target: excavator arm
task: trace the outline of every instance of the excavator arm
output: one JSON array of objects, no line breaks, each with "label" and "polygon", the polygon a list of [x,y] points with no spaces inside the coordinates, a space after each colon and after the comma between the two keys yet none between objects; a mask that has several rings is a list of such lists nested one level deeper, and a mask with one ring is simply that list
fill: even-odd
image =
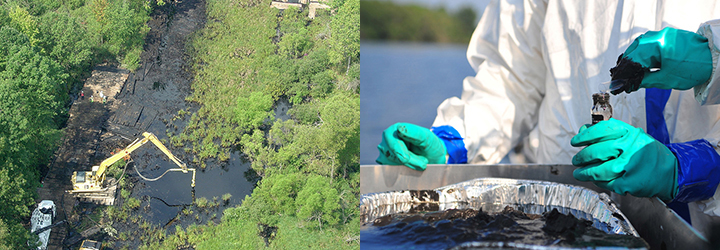
[{"label": "excavator arm", "polygon": [[124,149],[101,162],[100,166],[93,166],[91,171],[74,171],[72,177],[73,189],[70,193],[81,193],[90,194],[109,190],[109,187],[102,187],[105,185],[106,173],[107,169],[122,158],[127,156],[140,147],[150,141],[172,160],[172,161],[181,168],[173,168],[169,169],[159,177],[153,179],[149,179],[144,177],[138,173],[143,179],[150,181],[157,180],[169,172],[178,171],[185,173],[192,171],[192,180],[191,187],[195,188],[195,178],[196,170],[193,168],[188,168],[187,165],[169,151],[154,134],[147,132],[143,133],[144,138],[139,138],[134,141]]},{"label": "excavator arm", "polygon": [[113,164],[122,158],[128,155],[138,148],[150,141],[164,153],[176,164],[180,167],[183,173],[187,173],[188,169],[185,163],[171,153],[159,140],[155,135],[149,132],[144,132],[143,134],[144,138],[140,139],[137,139],[123,150],[117,153],[103,161],[101,163],[94,175],[99,177],[101,183],[105,180],[105,171]]},{"label": "excavator arm", "polygon": [[135,150],[143,145],[147,142],[146,138],[142,139],[137,139],[123,150],[117,153],[101,162],[100,166],[97,169],[93,175],[98,177],[100,183],[104,182],[105,178],[105,172],[110,166],[118,161],[123,158],[127,156]]},{"label": "excavator arm", "polygon": [[148,132],[144,132],[143,134],[147,140],[149,140],[152,142],[164,153],[177,165],[182,169],[183,173],[187,173],[188,169],[185,163],[171,153],[158,139],[154,134]]}]

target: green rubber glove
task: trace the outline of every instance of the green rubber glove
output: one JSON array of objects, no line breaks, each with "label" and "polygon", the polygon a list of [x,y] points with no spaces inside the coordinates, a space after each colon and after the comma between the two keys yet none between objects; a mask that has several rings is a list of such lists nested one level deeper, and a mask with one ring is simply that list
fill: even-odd
[{"label": "green rubber glove", "polygon": [[446,149],[441,139],[428,129],[420,126],[408,123],[397,123],[384,130],[382,137],[382,142],[377,146],[380,154],[376,161],[377,163],[385,165],[405,165],[416,170],[425,170],[427,164],[444,164],[446,161]]},{"label": "green rubber glove", "polygon": [[[618,59],[617,66],[610,70],[612,80],[624,80],[624,84],[620,89],[611,87],[614,95],[623,91],[629,93],[641,88],[653,88],[687,90],[708,81],[711,76],[713,67],[712,58],[707,39],[701,35],[688,31],[671,28],[665,28],[660,31],[649,31],[635,39],[634,41]],[[652,73],[651,69],[660,68]]]},{"label": "green rubber glove", "polygon": [[667,147],[647,134],[641,129],[633,127],[621,121],[612,118],[591,126],[585,125],[580,129],[578,134],[571,139],[571,145],[577,147],[587,146],[574,156],[572,160],[573,165],[581,166],[572,173],[576,179],[582,181],[592,181],[598,186],[623,195],[629,193],[638,197],[651,197],[656,196],[665,201],[672,200],[677,192],[677,158]]}]

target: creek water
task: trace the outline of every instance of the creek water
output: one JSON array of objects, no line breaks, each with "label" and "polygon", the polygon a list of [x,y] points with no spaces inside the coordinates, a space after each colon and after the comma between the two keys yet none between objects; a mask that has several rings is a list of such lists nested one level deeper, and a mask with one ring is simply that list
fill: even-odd
[{"label": "creek water", "polygon": [[[144,218],[157,225],[165,225],[172,222],[180,213],[182,209],[188,206],[192,206],[193,198],[198,199],[203,197],[212,202],[214,199],[220,203],[219,207],[206,210],[200,217],[205,218],[213,213],[219,218],[225,208],[240,204],[246,195],[250,195],[254,187],[253,183],[245,178],[245,172],[250,169],[250,163],[244,161],[239,153],[234,152],[227,163],[221,164],[209,164],[205,170],[197,168],[196,179],[196,186],[193,191],[191,184],[192,173],[171,172],[156,181],[147,181],[139,179],[131,196],[141,200],[142,213]],[[162,174],[165,170],[178,167],[163,155],[147,152],[149,160],[145,162],[146,166],[135,165],[140,173],[147,178],[153,178]],[[232,195],[227,204],[221,199],[224,194]],[[133,176],[137,176],[136,172],[129,165],[127,172]]]},{"label": "creek water", "polygon": [[445,44],[399,43],[382,43],[367,41],[361,41],[361,77],[363,82],[361,89],[361,121],[360,125],[361,139],[360,164],[374,164],[378,154],[377,146],[381,140],[381,134],[384,129],[397,122],[407,122],[430,128],[435,117],[437,106],[446,99],[455,96],[460,96],[462,92],[462,82],[465,77],[475,75],[466,58],[467,45]]}]

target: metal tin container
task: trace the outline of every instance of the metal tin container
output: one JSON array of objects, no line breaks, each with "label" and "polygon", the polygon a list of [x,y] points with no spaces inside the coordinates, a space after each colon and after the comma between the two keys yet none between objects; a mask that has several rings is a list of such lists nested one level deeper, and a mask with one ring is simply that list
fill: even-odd
[{"label": "metal tin container", "polygon": [[[363,194],[360,201],[361,219],[362,224],[370,223],[377,218],[390,214],[405,213],[415,210],[432,210],[443,211],[450,209],[475,208],[492,213],[501,211],[506,205],[526,213],[539,214],[550,211],[554,208],[565,214],[572,214],[576,217],[588,220],[593,222],[593,227],[612,234],[624,234],[639,237],[637,232],[607,194],[593,191],[582,187],[546,181],[510,179],[500,178],[479,178],[472,180],[458,183],[430,190],[411,190]],[[491,247],[496,243],[482,242],[467,242],[458,246],[470,246]],[[510,246],[506,242],[506,246],[518,248],[549,249],[542,246]]]}]

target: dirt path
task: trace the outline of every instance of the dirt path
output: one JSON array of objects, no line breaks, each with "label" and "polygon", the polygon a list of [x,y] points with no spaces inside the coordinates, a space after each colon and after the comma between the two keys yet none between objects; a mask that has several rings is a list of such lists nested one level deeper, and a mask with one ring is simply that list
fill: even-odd
[{"label": "dirt path", "polygon": [[[86,82],[83,90],[86,94],[86,98],[75,100],[69,111],[70,115],[62,144],[56,152],[54,160],[48,173],[42,181],[43,185],[38,190],[38,200],[52,200],[56,203],[57,217],[54,221],[67,220],[71,223],[78,220],[77,216],[73,217],[72,211],[76,204],[76,200],[69,194],[64,191],[72,189],[70,179],[73,171],[88,170],[97,162],[92,161],[97,157],[100,136],[103,132],[103,126],[108,117],[109,111],[107,104],[102,103],[99,97],[95,96],[96,102],[91,102],[92,90],[103,91],[103,95],[112,93],[112,89],[118,89],[126,81],[128,72],[111,66],[103,65],[95,68],[91,76]],[[62,242],[68,232],[66,226],[52,228],[48,249],[62,249]]]},{"label": "dirt path", "polygon": [[[56,202],[58,215],[55,221],[68,220],[71,225],[81,219],[73,209],[77,207],[77,200],[64,191],[71,189],[70,177],[73,171],[87,170],[109,156],[112,150],[124,147],[144,131],[149,131],[161,138],[167,138],[165,130],[171,124],[167,124],[178,111],[189,107],[184,100],[189,93],[192,74],[186,71],[188,58],[184,51],[187,38],[195,31],[203,27],[205,22],[205,2],[201,0],[187,0],[170,3],[154,12],[148,24],[151,29],[146,38],[146,43],[142,57],[142,65],[134,74],[110,64],[100,65],[94,69],[92,75],[86,82],[83,88],[86,98],[76,100],[71,107],[70,114],[62,144],[56,152],[49,171],[43,180],[43,187],[38,189],[38,201],[48,199]],[[63,241],[69,232],[67,225],[52,229],[48,249],[64,249]],[[108,99],[104,104],[99,96],[101,90]],[[89,100],[94,96],[95,102]]]}]

